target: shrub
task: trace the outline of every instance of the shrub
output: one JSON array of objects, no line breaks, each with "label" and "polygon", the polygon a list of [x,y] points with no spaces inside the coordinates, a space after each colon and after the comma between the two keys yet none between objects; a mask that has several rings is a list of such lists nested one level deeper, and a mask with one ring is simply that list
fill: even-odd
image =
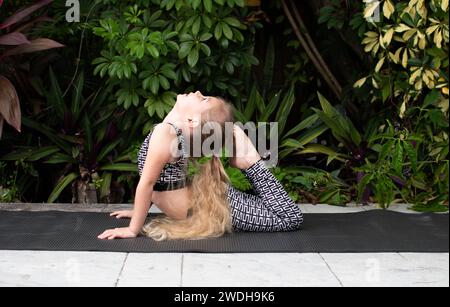
[{"label": "shrub", "polygon": [[162,1],[127,1],[105,0],[100,2],[104,9],[100,19],[92,27],[93,32],[103,40],[104,44],[100,57],[94,60],[95,73],[107,78],[107,83],[113,86],[118,103],[127,108],[144,105],[151,117],[163,118],[174,104],[177,92],[200,89],[217,95],[237,97],[245,94],[244,88],[240,87],[242,83],[236,73],[236,69],[242,66],[248,67],[259,62],[251,53],[253,25],[246,21],[247,10],[243,0],[213,0],[201,1],[197,0],[183,1],[168,0]]}]

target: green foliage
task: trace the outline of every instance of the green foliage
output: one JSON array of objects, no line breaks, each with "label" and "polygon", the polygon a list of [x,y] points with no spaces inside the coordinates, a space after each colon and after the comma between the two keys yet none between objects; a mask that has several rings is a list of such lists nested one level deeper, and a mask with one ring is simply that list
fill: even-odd
[{"label": "green foliage", "polygon": [[176,98],[176,93],[193,89],[191,84],[208,92],[213,92],[217,95],[238,97],[243,88],[240,79],[234,74],[237,68],[251,66],[259,62],[249,51],[252,40],[252,28],[243,23],[247,10],[243,0],[167,1],[127,1],[105,0],[97,2],[103,9],[100,20],[92,26],[93,33],[102,39],[104,43],[101,56],[93,61],[95,68],[94,73],[107,78],[107,83],[112,86],[118,104],[126,108],[144,106],[151,117],[163,118],[173,106]]},{"label": "green foliage", "polygon": [[[444,94],[448,95],[448,48],[449,36],[448,1],[435,0],[429,1],[419,0],[401,1],[394,5],[390,0],[386,0],[382,2],[383,10],[382,21],[378,23],[374,22],[369,23],[369,30],[365,34],[362,42],[365,46],[365,51],[371,53],[375,60],[374,73],[356,82],[355,86],[361,87],[367,80],[371,80],[372,93],[380,98],[384,102],[389,99],[401,102],[398,111],[399,117],[403,118],[408,107],[422,96],[424,89],[441,89]],[[373,8],[369,6],[366,10],[366,16]]]},{"label": "green foliage", "polygon": [[[399,1],[383,0],[366,5],[361,2],[348,3],[344,6],[341,1],[331,1],[329,6],[322,8],[320,22],[327,23],[328,28],[344,33],[344,29],[350,26],[361,39],[362,46],[367,54],[366,60],[370,63],[371,71],[354,84],[355,92],[362,97],[370,97],[371,108],[369,110],[374,115],[374,108],[382,108],[385,119],[381,121],[376,116],[364,125],[365,128],[372,126],[365,134],[363,140],[367,140],[367,154],[359,165],[355,165],[354,170],[363,174],[363,179],[357,183],[360,198],[370,187],[376,201],[386,206],[393,202],[401,200],[415,204],[414,208],[436,208],[448,205],[449,190],[448,185],[448,124],[449,120],[448,105],[448,47],[449,37],[448,0],[435,0],[429,1],[417,0]],[[377,8],[381,11],[380,21],[369,18]],[[334,137],[342,143],[342,136],[333,133]],[[360,11],[356,14],[344,14],[350,10]]]},{"label": "green foliage", "polygon": [[[118,107],[109,101],[109,88],[100,89],[85,96],[89,91],[86,87],[84,75],[82,71],[75,79],[72,89],[71,95],[64,96],[59,83],[54,72],[50,69],[49,76],[50,84],[49,88],[38,88],[38,91],[44,93],[46,100],[49,104],[52,116],[44,117],[48,114],[40,114],[35,118],[22,117],[22,124],[41,136],[40,144],[34,144],[14,150],[0,157],[2,161],[20,161],[31,163],[53,165],[59,169],[59,177],[53,190],[48,198],[48,202],[54,202],[68,185],[78,180],[97,183],[104,193],[110,187],[100,186],[103,182],[111,184],[111,172],[132,172],[137,173],[137,168],[134,162],[135,156],[130,149],[131,143],[128,133],[137,134],[143,121],[142,116],[137,120],[131,116],[122,116]],[[118,132],[119,127],[127,127],[126,132]],[[116,123],[119,116],[121,120],[120,126]],[[34,86],[39,87],[42,82],[36,82]],[[108,179],[102,181],[102,177]],[[100,195],[104,198],[108,195]]]},{"label": "green foliage", "polygon": [[294,201],[299,202],[304,202],[316,204],[319,203],[325,203],[342,206],[349,202],[350,198],[348,192],[348,185],[337,177],[338,172],[331,173],[318,169],[310,167],[277,167],[272,171],[277,179],[282,183]]},{"label": "green foliage", "polygon": [[16,185],[17,171],[13,174],[8,174],[7,169],[7,164],[3,162],[0,162],[0,175],[1,173],[0,182],[0,202],[11,202],[15,201],[18,197],[18,193],[19,193],[18,189]]}]

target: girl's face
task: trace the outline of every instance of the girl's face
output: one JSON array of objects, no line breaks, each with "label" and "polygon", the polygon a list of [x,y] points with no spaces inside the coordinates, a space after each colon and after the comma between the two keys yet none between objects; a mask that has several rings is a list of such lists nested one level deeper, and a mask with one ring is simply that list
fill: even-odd
[{"label": "girl's face", "polygon": [[221,100],[211,96],[205,96],[199,91],[193,93],[193,92],[186,94],[178,94],[175,107],[181,115],[187,118],[185,120],[198,122],[200,119],[202,114],[217,106],[222,103]]}]

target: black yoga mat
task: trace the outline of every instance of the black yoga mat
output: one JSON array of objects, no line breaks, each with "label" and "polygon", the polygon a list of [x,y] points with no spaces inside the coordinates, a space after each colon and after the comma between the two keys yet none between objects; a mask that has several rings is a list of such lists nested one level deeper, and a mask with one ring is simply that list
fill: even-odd
[{"label": "black yoga mat", "polygon": [[98,240],[97,236],[106,229],[127,226],[128,220],[117,220],[104,213],[72,213],[52,211],[48,212],[14,212],[0,211],[0,250],[28,250],[73,251],[140,252],[188,252],[227,253],[290,252],[294,253],[309,252],[350,253],[369,252],[449,252],[449,214],[407,214],[388,211],[376,210],[358,213],[336,214],[305,214],[305,222],[302,230],[291,232],[265,233],[237,232],[219,238],[193,241],[183,240],[157,242],[145,237],[124,240],[104,241]]}]

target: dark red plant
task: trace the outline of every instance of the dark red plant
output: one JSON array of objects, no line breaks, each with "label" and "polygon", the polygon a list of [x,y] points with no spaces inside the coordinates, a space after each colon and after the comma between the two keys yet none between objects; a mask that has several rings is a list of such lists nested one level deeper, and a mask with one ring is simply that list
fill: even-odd
[{"label": "dark red plant", "polygon": [[[24,31],[32,26],[37,22],[47,21],[50,19],[39,17],[30,21],[29,17],[38,10],[50,4],[54,0],[41,0],[32,5],[19,10],[0,24],[0,64],[10,57],[56,48],[64,47],[65,46],[53,40],[45,38],[41,38],[29,39]],[[20,132],[21,122],[21,115],[18,95],[14,86],[10,80],[4,74],[4,72],[0,71],[0,139],[2,134],[4,120]],[[4,65],[7,71],[15,71],[15,65]],[[3,0],[0,0],[0,7],[3,3]]]}]

